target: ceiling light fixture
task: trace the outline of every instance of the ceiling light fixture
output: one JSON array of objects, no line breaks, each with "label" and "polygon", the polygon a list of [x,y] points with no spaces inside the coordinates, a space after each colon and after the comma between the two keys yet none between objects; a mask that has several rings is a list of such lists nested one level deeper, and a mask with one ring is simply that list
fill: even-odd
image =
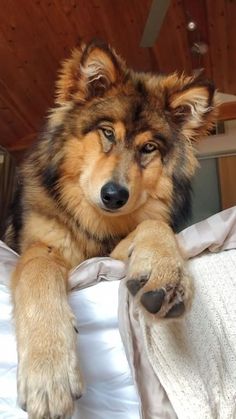
[{"label": "ceiling light fixture", "polygon": [[197,29],[197,25],[195,21],[191,20],[187,23],[187,29],[192,32],[196,30]]},{"label": "ceiling light fixture", "polygon": [[192,51],[193,52],[200,55],[205,55],[208,51],[209,47],[208,46],[205,42],[199,41],[200,42],[195,42],[193,45],[191,49]]}]

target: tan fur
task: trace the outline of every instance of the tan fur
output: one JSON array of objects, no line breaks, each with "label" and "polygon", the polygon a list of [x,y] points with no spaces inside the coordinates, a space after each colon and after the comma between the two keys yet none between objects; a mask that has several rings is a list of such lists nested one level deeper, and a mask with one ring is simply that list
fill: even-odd
[{"label": "tan fur", "polygon": [[67,301],[67,281],[68,269],[67,265],[55,249],[48,248],[42,244],[35,243],[23,255],[18,264],[12,280],[12,286],[14,302],[14,313],[18,347],[19,366],[18,371],[18,395],[20,404],[28,410],[30,419],[47,417],[49,410],[51,417],[60,416],[62,412],[71,415],[73,411],[73,399],[80,397],[83,386],[79,370],[76,344],[75,319]]},{"label": "tan fur", "polygon": [[[71,58],[64,63],[57,83],[56,106],[49,113],[47,128],[36,148],[22,166],[20,173],[23,186],[22,225],[17,233],[15,223],[10,224],[6,234],[6,241],[13,246],[17,235],[21,256],[12,279],[12,289],[19,361],[18,374],[18,388],[19,402],[28,412],[31,419],[56,418],[67,418],[73,413],[73,401],[82,394],[83,388],[76,350],[75,320],[67,301],[67,281],[69,270],[87,258],[111,254],[115,258],[128,261],[127,287],[129,280],[142,284],[134,298],[149,320],[164,319],[179,302],[187,309],[191,306],[193,287],[187,274],[171,227],[175,213],[184,211],[184,195],[196,168],[197,162],[191,140],[208,131],[212,126],[216,113],[212,90],[208,85],[183,75],[158,76],[133,72],[127,69],[122,59],[109,47],[90,44],[73,51]],[[122,207],[112,212],[107,212],[101,201],[101,188],[111,181],[123,186],[129,191],[129,199]],[[165,289],[165,298],[159,310],[154,314],[141,302],[144,295]],[[110,130],[115,138],[109,141],[103,130]],[[142,150],[147,144],[155,148],[151,153]]]}]

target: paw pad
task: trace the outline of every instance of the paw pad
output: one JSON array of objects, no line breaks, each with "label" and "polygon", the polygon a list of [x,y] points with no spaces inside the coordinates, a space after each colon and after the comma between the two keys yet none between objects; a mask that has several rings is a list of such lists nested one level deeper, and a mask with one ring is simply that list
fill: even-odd
[{"label": "paw pad", "polygon": [[173,306],[172,307],[165,316],[167,318],[176,318],[180,316],[184,313],[185,309],[185,306],[183,302],[179,302]]},{"label": "paw pad", "polygon": [[150,285],[148,292],[145,288],[150,276],[144,272],[138,276],[133,276],[127,280],[126,285],[130,293],[134,297],[138,294],[137,298],[148,313],[155,315],[160,318],[172,319],[180,317],[183,315],[187,307],[186,302],[185,288],[181,280],[164,284],[161,288],[151,289]]},{"label": "paw pad", "polygon": [[140,300],[142,304],[147,311],[152,314],[157,314],[160,312],[160,317],[171,318],[176,318],[182,316],[185,311],[185,305],[183,301],[183,297],[182,292],[178,292],[178,288],[172,288],[174,287],[168,288],[161,288],[161,289],[144,292],[141,296]]},{"label": "paw pad", "polygon": [[145,292],[142,296],[141,298],[141,302],[148,312],[153,313],[151,314],[156,314],[161,308],[166,294],[164,290],[163,289],[159,289],[159,290]]},{"label": "paw pad", "polygon": [[146,283],[148,279],[147,275],[140,278],[142,279],[129,279],[126,283],[126,285],[128,289],[133,296],[135,296],[138,292]]}]

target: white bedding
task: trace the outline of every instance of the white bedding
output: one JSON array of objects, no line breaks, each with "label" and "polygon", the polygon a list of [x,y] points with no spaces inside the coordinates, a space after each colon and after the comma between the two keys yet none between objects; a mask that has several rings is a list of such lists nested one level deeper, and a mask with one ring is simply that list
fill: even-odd
[{"label": "white bedding", "polygon": [[193,303],[191,310],[180,322],[148,322],[143,313],[130,295],[125,284],[125,279],[121,281],[120,288],[119,310],[120,328],[138,391],[142,408],[142,419],[201,419],[236,419],[236,335],[235,331],[236,317],[235,303],[236,299],[236,207],[232,207],[186,229],[178,235],[177,240],[184,256],[191,259],[185,265],[193,279],[195,291]]},{"label": "white bedding", "polygon": [[[76,406],[76,411],[72,419],[139,419],[139,408],[138,401],[118,329],[117,313],[119,281],[107,281],[79,291],[73,291],[70,295],[70,303],[77,318],[79,329],[79,350],[82,368],[87,386],[85,395],[79,401]],[[16,372],[17,358],[14,331],[11,319],[11,305],[8,285],[11,271],[18,257],[0,241],[0,419],[26,419],[28,415],[17,406],[16,383]],[[72,286],[75,282],[79,271],[75,271],[72,277]],[[99,268],[102,273],[105,269],[103,266]],[[111,277],[107,279],[116,279]]]},{"label": "white bedding", "polygon": [[[129,296],[125,286],[125,267],[121,262],[106,258],[97,258],[84,262],[70,274],[70,286],[72,290],[69,300],[78,322],[79,332],[79,350],[82,368],[87,386],[86,394],[77,403],[73,419],[155,419],[172,419],[178,417],[184,419],[236,419],[234,407],[236,378],[235,372],[230,370],[230,388],[224,371],[225,363],[222,355],[221,364],[217,363],[217,371],[223,371],[222,380],[216,381],[219,385],[213,393],[210,379],[205,379],[206,393],[217,395],[225,392],[224,399],[220,398],[220,404],[214,412],[201,416],[202,407],[196,410],[200,415],[192,416],[193,400],[201,401],[201,390],[195,391],[195,382],[192,378],[192,374],[186,373],[184,388],[189,389],[193,383],[193,392],[186,393],[181,403],[182,391],[181,386],[176,385],[178,376],[183,375],[182,370],[178,373],[171,367],[166,375],[166,367],[163,369],[159,361],[166,352],[165,346],[161,345],[161,334],[159,329],[156,341],[150,346],[145,341],[147,335],[143,328],[140,348],[134,344],[135,333],[139,331],[138,323],[127,317],[132,311],[126,309]],[[0,241],[0,419],[26,419],[28,415],[17,407],[16,398],[16,348],[13,327],[11,319],[11,306],[8,286],[11,272],[18,257]],[[236,206],[183,231],[178,237],[178,242],[185,257],[190,258],[207,249],[215,251],[236,249]],[[216,291],[229,280],[232,287],[229,297],[224,287],[221,292],[224,297],[221,307],[228,303],[228,298],[235,298],[235,281],[236,271],[235,264],[236,250],[231,250],[226,257],[226,251],[204,260],[205,256],[195,259],[188,265],[193,267],[205,260],[204,269],[208,269],[213,260],[212,271],[216,268],[219,279]],[[122,278],[120,289],[123,296],[120,300],[119,308],[123,315],[120,325],[138,392],[135,390],[119,333],[117,316],[118,306],[118,289],[120,281],[113,281]],[[224,350],[229,360],[228,366],[236,365],[235,345],[229,356],[219,331],[217,338],[222,346],[220,354]],[[230,315],[222,330],[229,332],[235,337],[234,328],[230,326],[235,316],[234,300],[232,301]],[[198,315],[186,329],[198,331]],[[222,283],[218,266],[222,266],[222,260],[226,263]],[[195,307],[202,299],[202,294],[196,293],[194,303]],[[166,365],[170,365],[177,353],[172,353],[166,360]],[[222,400],[224,401],[229,415],[221,414]],[[208,288],[215,277],[214,274],[209,274],[207,280]],[[196,280],[201,272],[199,266],[193,275]],[[211,405],[209,397],[204,405],[206,409]],[[155,356],[150,356],[157,341]],[[166,329],[170,326],[158,325],[154,327]],[[203,318],[203,332],[208,328]],[[191,345],[193,335],[187,333]],[[168,385],[172,373],[173,383]],[[192,359],[197,359],[193,349]],[[204,356],[197,361],[204,363]],[[192,316],[188,315],[186,322],[190,321]],[[213,322],[215,315],[209,323],[210,328]],[[205,308],[209,312],[210,302]],[[232,267],[230,276],[228,273],[229,267]],[[182,334],[177,334],[177,342]],[[199,352],[197,345],[192,346]],[[208,370],[204,366],[207,378]],[[175,347],[171,343],[171,350]],[[107,281],[100,282],[103,278]],[[219,353],[214,350],[214,355]]]}]

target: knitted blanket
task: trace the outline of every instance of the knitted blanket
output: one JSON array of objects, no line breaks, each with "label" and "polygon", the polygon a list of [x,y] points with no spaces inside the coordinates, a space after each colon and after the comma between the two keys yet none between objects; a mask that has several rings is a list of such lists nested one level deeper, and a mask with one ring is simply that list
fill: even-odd
[{"label": "knitted blanket", "polygon": [[162,321],[147,324],[145,319],[135,306],[125,286],[125,279],[121,282],[120,291],[120,308],[119,313],[121,334],[125,345],[127,354],[139,393],[143,419],[172,419],[177,417],[181,419],[236,419],[236,249],[236,213],[236,206],[193,226],[181,233],[178,238],[183,254],[187,257],[195,256],[207,248],[215,252],[223,249],[228,251],[217,253],[205,252],[200,256],[188,261],[188,268],[193,278],[195,285],[195,295],[193,305],[190,312],[181,321],[167,322]]}]

